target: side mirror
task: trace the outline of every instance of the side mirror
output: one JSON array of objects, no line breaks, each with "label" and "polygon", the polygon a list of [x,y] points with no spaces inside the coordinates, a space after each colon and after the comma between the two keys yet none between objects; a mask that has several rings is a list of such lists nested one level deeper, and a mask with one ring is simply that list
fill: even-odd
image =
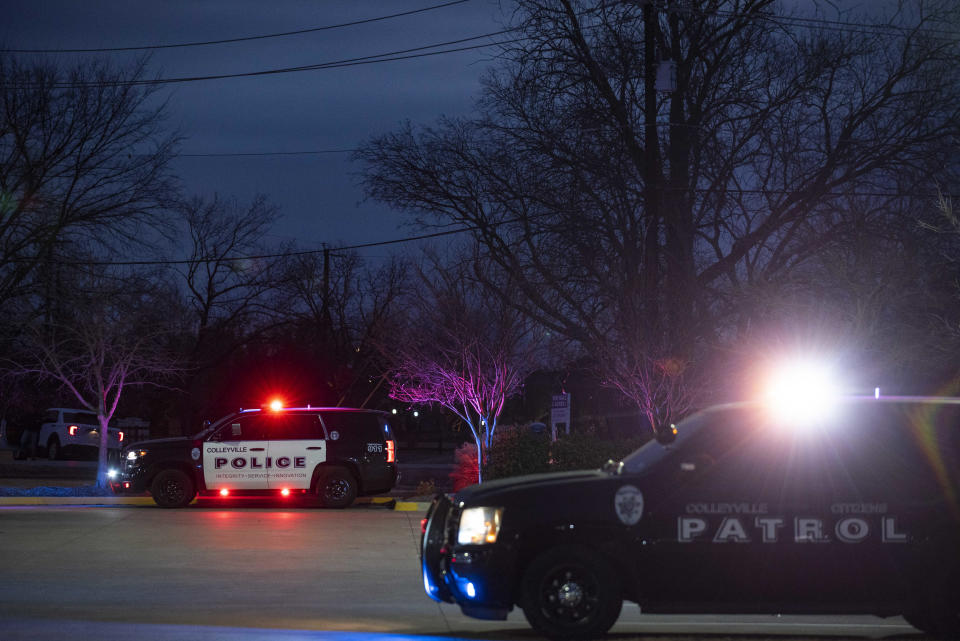
[{"label": "side mirror", "polygon": [[655,432],[657,442],[664,446],[672,444],[676,439],[677,433],[677,429],[675,425],[671,424],[670,425],[657,428]]},{"label": "side mirror", "polygon": [[623,465],[623,461],[615,461],[609,458],[603,465],[601,469],[604,472],[611,475],[619,475],[622,473]]}]

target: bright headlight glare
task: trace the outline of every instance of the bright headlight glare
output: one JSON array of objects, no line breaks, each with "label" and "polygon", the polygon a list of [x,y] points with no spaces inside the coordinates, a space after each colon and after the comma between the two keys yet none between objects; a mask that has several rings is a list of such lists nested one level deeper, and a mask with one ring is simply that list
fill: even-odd
[{"label": "bright headlight glare", "polygon": [[461,515],[457,539],[458,544],[465,545],[491,544],[496,542],[501,526],[503,508],[483,507],[466,508]]},{"label": "bright headlight glare", "polygon": [[129,461],[133,461],[140,457],[144,456],[146,454],[146,450],[132,450],[127,453],[126,458]]}]

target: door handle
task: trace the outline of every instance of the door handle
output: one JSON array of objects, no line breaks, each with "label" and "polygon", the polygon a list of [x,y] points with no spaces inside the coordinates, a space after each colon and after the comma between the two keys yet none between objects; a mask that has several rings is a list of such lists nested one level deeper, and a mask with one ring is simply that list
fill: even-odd
[{"label": "door handle", "polygon": [[265,448],[250,448],[250,451],[265,451]]},{"label": "door handle", "polygon": [[308,450],[321,450],[325,448],[318,446],[317,446],[310,446],[305,448]]}]

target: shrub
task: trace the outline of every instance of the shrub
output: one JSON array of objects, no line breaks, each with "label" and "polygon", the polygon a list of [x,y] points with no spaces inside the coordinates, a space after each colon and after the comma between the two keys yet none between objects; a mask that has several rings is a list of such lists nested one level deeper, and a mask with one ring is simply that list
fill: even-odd
[{"label": "shrub", "polygon": [[651,436],[644,436],[621,440],[598,440],[593,436],[581,433],[574,433],[564,436],[552,445],[551,451],[552,459],[551,470],[556,471],[587,469],[598,469],[609,460],[620,460],[649,440]]},{"label": "shrub", "polygon": [[548,434],[542,433],[538,434],[526,427],[500,427],[495,435],[494,442],[489,452],[485,474],[486,479],[504,478],[514,476],[550,471],[549,460],[550,441]]},{"label": "shrub", "polygon": [[477,483],[479,478],[479,473],[477,459],[477,447],[475,443],[467,442],[455,450],[454,457],[454,470],[450,475],[453,485],[453,491],[456,492],[470,485]]},{"label": "shrub", "polygon": [[[556,442],[550,443],[549,434],[542,433],[538,434],[525,427],[503,427],[498,429],[493,444],[488,452],[484,479],[489,480],[545,472],[590,469],[598,469],[609,460],[619,461],[649,440],[651,436],[647,435],[618,440],[599,440],[593,435],[581,433],[566,434]],[[475,443],[466,443],[455,451],[455,470],[450,474],[454,492],[477,482],[478,478],[476,447]]]},{"label": "shrub", "polygon": [[430,479],[428,480],[420,481],[417,486],[415,493],[415,496],[431,496],[437,493],[437,487],[434,479]]}]

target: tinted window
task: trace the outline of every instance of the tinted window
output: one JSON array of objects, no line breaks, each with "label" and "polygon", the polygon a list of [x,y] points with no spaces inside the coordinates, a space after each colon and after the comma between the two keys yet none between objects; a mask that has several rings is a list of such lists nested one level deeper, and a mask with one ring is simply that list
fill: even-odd
[{"label": "tinted window", "polygon": [[270,440],[269,425],[265,424],[257,413],[232,418],[226,421],[222,427],[217,430],[210,440],[219,441],[258,440]]},{"label": "tinted window", "polygon": [[70,423],[95,425],[99,423],[96,416],[92,414],[83,412],[64,412],[64,423]]},{"label": "tinted window", "polygon": [[393,436],[388,424],[381,414],[372,412],[325,412],[322,417],[329,434],[337,430],[341,439],[347,439],[360,442],[383,442]]},{"label": "tinted window", "polygon": [[790,447],[776,432],[761,429],[745,414],[736,414],[731,421],[705,425],[672,460],[680,474],[679,483],[692,483],[689,489],[701,500],[709,499],[775,502],[781,498],[786,477],[790,468]]},{"label": "tinted window", "polygon": [[948,486],[956,487],[957,441],[958,410],[956,406],[936,404],[884,404],[864,407],[850,420],[840,425],[829,440],[830,447],[824,453],[832,462],[828,473],[833,485],[849,483],[863,496],[868,498],[879,496],[887,500],[933,500]]},{"label": "tinted window", "polygon": [[323,431],[318,414],[292,413],[280,413],[278,414],[263,414],[262,418],[267,427],[271,440],[310,440],[323,439]]},{"label": "tinted window", "polygon": [[44,413],[43,422],[57,422],[59,419],[59,412],[56,410],[48,410]]}]

